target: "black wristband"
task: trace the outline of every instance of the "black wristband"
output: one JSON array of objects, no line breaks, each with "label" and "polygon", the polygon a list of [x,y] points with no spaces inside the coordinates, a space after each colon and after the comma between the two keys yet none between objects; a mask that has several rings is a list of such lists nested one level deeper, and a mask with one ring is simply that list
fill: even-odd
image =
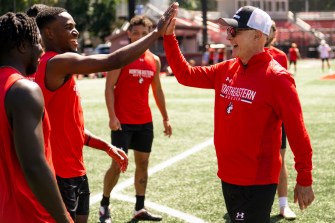
[{"label": "black wristband", "polygon": [[88,135],[85,143],[85,145],[87,145],[88,146],[91,139],[90,135],[89,137]]}]

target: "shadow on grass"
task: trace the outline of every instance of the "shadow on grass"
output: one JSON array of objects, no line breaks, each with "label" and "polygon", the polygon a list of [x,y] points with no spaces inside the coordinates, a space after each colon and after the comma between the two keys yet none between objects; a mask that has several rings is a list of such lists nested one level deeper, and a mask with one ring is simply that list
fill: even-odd
[{"label": "shadow on grass", "polygon": [[[279,215],[275,215],[270,217],[270,222],[272,223],[281,222],[285,219],[281,216]],[[225,221],[225,223],[231,223],[230,217],[229,216],[227,212],[223,217],[223,218]],[[286,220],[289,221],[294,221],[294,219],[290,220]]]},{"label": "shadow on grass", "polygon": [[226,214],[223,216],[223,218],[225,221],[225,223],[231,223],[230,217],[229,217],[228,213],[224,213]]},{"label": "shadow on grass", "polygon": [[272,223],[281,222],[285,222],[289,221],[290,222],[296,220],[294,219],[286,220],[280,215],[274,215],[270,217],[270,222]]}]

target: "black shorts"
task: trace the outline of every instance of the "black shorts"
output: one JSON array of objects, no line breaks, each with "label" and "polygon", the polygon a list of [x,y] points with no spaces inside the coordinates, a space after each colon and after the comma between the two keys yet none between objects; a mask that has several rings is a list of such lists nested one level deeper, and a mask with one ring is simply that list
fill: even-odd
[{"label": "black shorts", "polygon": [[67,209],[73,220],[75,220],[77,214],[78,215],[89,215],[90,195],[88,180],[86,175],[83,176],[71,178],[62,178],[58,176],[56,176],[59,189],[61,193],[62,197]]},{"label": "black shorts", "polygon": [[328,58],[321,58],[321,61],[324,62],[324,61],[328,62]]},{"label": "black shorts", "polygon": [[227,210],[231,220],[233,223],[237,222],[250,223],[270,223],[270,215],[277,187],[277,184],[264,185],[246,186],[240,186],[227,183],[222,181],[222,188]]},{"label": "black shorts", "polygon": [[128,149],[132,149],[137,151],[142,152],[150,153],[151,151],[154,135],[153,130],[153,124],[151,121],[150,123],[142,124],[121,124],[122,130],[112,131],[111,134],[111,139],[112,145],[117,146],[115,147],[121,148],[126,152],[124,153],[128,153]]}]

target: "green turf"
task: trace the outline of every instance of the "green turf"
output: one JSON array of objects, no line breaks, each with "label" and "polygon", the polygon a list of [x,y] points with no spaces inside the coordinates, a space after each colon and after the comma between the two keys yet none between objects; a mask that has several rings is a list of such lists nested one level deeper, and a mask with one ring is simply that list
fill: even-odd
[{"label": "green turf", "polygon": [[[314,151],[314,187],[316,199],[308,209],[301,212],[295,203],[293,205],[293,191],[296,175],[293,165],[293,159],[291,151],[287,149],[287,165],[289,172],[289,200],[291,207],[297,215],[295,222],[304,223],[326,223],[335,222],[334,212],[335,208],[334,196],[335,192],[335,164],[333,152],[334,146],[335,118],[335,80],[321,80],[321,66],[319,60],[304,60],[298,62],[298,71],[295,76],[297,87],[301,100],[306,125],[311,138]],[[226,212],[222,195],[220,181],[216,175],[217,168],[214,146],[208,146],[200,151],[150,176],[147,189],[147,200],[200,218],[207,222],[228,222],[224,216]],[[213,91],[190,88],[179,85],[173,77],[163,77],[161,80],[165,93],[168,111],[174,134],[171,138],[164,137],[162,119],[152,97],[150,101],[154,119],[155,137],[149,167],[153,167],[209,139],[213,136]],[[108,124],[108,117],[104,99],[104,93],[105,79],[99,79],[89,80],[85,79],[77,81],[81,93],[86,127],[95,134],[100,136],[109,141],[110,135]],[[109,157],[103,152],[86,147],[84,151],[85,162],[90,183],[92,196],[102,192],[102,183],[104,174],[110,163]],[[113,223],[126,222],[130,219],[134,204],[128,202],[111,199]],[[130,162],[126,173],[122,174],[119,183],[133,176],[134,170],[133,154],[131,150],[129,156]],[[271,222],[289,222],[277,216],[278,210],[277,200],[275,200],[271,217]],[[98,222],[98,202],[91,207],[89,222]],[[163,222],[186,222],[158,211],[153,210],[154,213],[161,214],[164,218]],[[134,198],[134,188],[131,186],[124,189],[121,193]]]}]

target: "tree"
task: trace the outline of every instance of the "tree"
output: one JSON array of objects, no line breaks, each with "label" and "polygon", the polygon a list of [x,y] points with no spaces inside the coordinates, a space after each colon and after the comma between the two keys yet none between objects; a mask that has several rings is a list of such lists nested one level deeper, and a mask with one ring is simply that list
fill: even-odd
[{"label": "tree", "polygon": [[14,12],[25,12],[31,5],[35,4],[40,3],[53,6],[57,3],[57,0],[42,0],[44,1],[38,0],[0,0],[0,15],[2,15],[9,11]]},{"label": "tree", "polygon": [[[181,8],[183,8],[191,10],[201,10],[203,2],[202,0],[179,0],[178,2]],[[207,7],[209,11],[216,11],[217,9],[217,7],[216,0],[206,0]],[[175,1],[173,0],[171,0],[171,3]]]},{"label": "tree", "polygon": [[115,20],[115,4],[120,0],[75,0],[77,1],[69,0],[60,0],[57,5],[66,9],[73,17],[76,22],[76,28],[80,33],[84,33],[85,31],[89,31],[93,37],[94,36],[99,37],[102,42],[104,42],[104,37],[110,34],[111,30],[111,25]]},{"label": "tree", "polygon": [[63,7],[71,14],[74,19],[76,23],[76,27],[79,32],[82,32],[88,28],[88,26],[90,19],[88,14],[89,6],[89,1],[85,0],[75,0],[77,1],[70,0],[66,0],[65,3],[61,4],[61,7]]},{"label": "tree", "polygon": [[95,0],[92,4],[93,11],[92,12],[89,17],[89,26],[88,31],[90,31],[94,36],[98,36],[102,41],[104,41],[104,37],[108,36],[110,34],[111,30],[111,26],[112,24],[115,20],[115,10],[116,2],[113,0]]},{"label": "tree", "polygon": [[93,36],[97,36],[103,41],[106,36],[110,34],[111,29],[111,25],[115,22],[115,8],[116,4],[120,2],[120,0],[58,0],[0,0],[0,15],[4,14],[9,11],[17,12],[20,11],[26,11],[31,5],[39,3],[40,4],[44,4],[50,6],[56,6],[65,8],[73,17],[76,22],[76,27],[79,32],[82,33],[85,31],[89,31]]}]

